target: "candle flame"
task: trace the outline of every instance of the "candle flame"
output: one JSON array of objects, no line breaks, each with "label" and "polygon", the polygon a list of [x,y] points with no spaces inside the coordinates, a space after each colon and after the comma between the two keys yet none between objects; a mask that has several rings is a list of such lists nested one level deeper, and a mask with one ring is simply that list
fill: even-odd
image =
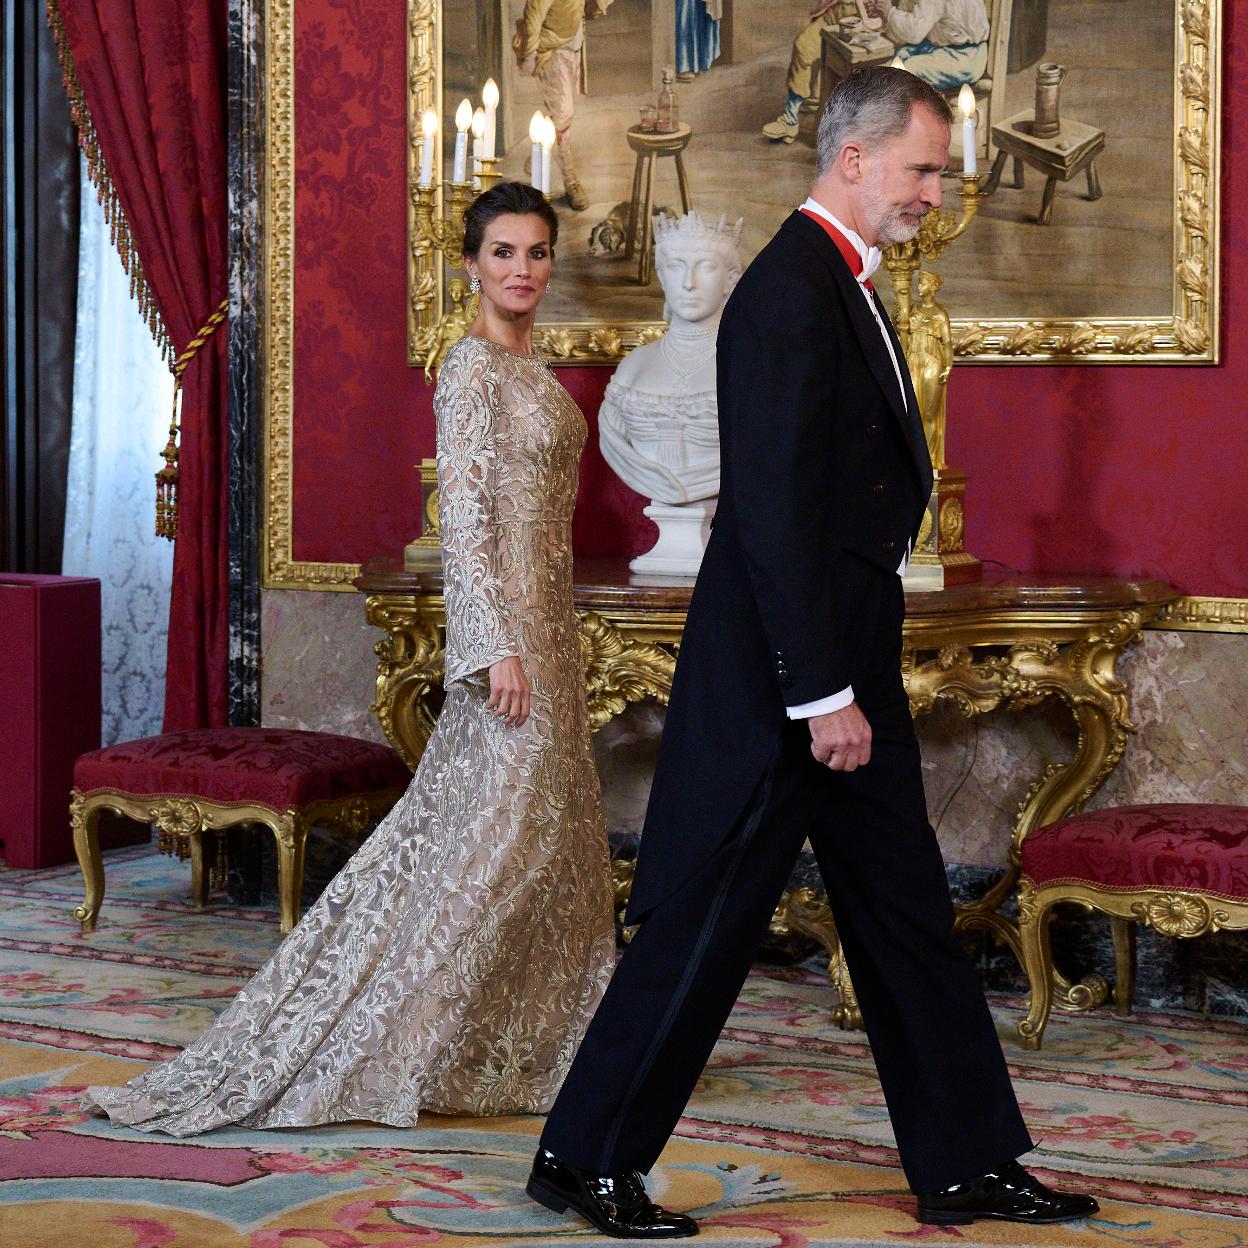
[{"label": "candle flame", "polygon": [[557,140],[557,130],[553,121],[548,117],[544,117],[543,135],[541,141],[544,147],[553,147]]},{"label": "candle flame", "polygon": [[456,127],[458,131],[465,132],[470,128],[473,117],[473,109],[470,101],[466,97],[461,102],[457,109],[455,116]]},{"label": "candle flame", "polygon": [[486,110],[496,110],[500,97],[499,89],[494,79],[490,78],[486,82],[483,88],[483,102]]},{"label": "candle flame", "polygon": [[422,132],[425,138],[432,138],[437,134],[439,126],[439,119],[436,112],[431,109],[425,111],[422,116]]},{"label": "candle flame", "polygon": [[531,119],[529,127],[529,136],[531,143],[536,144],[542,143],[544,130],[544,117],[540,110],[534,113]]},{"label": "candle flame", "polygon": [[964,119],[969,119],[974,115],[976,108],[974,94],[969,84],[963,84],[958,96],[958,107]]},{"label": "candle flame", "polygon": [[482,108],[478,108],[473,112],[471,127],[473,135],[475,140],[479,141],[484,137],[486,122],[485,112]]}]

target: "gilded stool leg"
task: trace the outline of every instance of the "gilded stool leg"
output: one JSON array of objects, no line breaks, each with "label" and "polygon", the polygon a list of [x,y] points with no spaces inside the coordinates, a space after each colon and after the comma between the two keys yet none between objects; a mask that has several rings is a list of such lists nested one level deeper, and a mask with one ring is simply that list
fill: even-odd
[{"label": "gilded stool leg", "polygon": [[304,853],[308,827],[298,811],[292,810],[270,823],[276,837],[278,849],[278,887],[281,910],[281,933],[287,935],[298,922],[304,866]]},{"label": "gilded stool leg", "polygon": [[1019,932],[1023,963],[1030,987],[1030,1001],[1027,1016],[1019,1023],[1018,1030],[1024,1049],[1039,1050],[1043,1036],[1052,1004],[1054,973],[1049,934],[1050,907],[1039,907],[1035,904],[1034,891],[1025,880],[1019,891]]},{"label": "gilded stool leg", "polygon": [[75,851],[84,879],[84,902],[75,908],[74,916],[80,922],[83,933],[94,930],[104,895],[104,870],[99,848],[98,833],[98,821],[102,807],[88,804],[79,791],[74,789],[71,796],[70,813]]},{"label": "gilded stool leg", "polygon": [[1115,1013],[1121,1016],[1131,1015],[1136,965],[1136,926],[1133,920],[1111,916],[1110,921],[1115,955],[1116,975],[1114,994]]},{"label": "gilded stool leg", "polygon": [[206,908],[208,904],[208,876],[205,866],[205,848],[204,839],[212,834],[204,830],[193,834],[189,838],[192,869],[192,899],[199,908]]}]

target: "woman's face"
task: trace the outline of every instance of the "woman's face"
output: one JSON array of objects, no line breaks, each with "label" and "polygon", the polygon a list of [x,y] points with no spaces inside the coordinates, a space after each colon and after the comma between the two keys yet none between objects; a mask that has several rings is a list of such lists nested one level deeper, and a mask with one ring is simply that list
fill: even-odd
[{"label": "woman's face", "polygon": [[466,258],[465,266],[470,274],[480,279],[482,297],[508,315],[519,317],[533,314],[545,293],[553,262],[548,226],[541,216],[534,214],[505,214],[494,218],[487,226],[482,244],[475,258]]}]

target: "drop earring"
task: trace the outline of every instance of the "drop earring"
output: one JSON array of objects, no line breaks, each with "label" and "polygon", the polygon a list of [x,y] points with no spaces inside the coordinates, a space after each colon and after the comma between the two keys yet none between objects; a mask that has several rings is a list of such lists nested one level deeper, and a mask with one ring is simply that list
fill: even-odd
[{"label": "drop earring", "polygon": [[480,277],[473,275],[470,280],[469,289],[470,293],[475,294],[480,293],[481,289]]}]

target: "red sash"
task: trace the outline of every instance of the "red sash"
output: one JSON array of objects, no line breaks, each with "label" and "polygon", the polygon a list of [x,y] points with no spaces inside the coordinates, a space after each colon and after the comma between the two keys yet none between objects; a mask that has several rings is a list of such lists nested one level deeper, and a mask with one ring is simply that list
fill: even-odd
[{"label": "red sash", "polygon": [[[848,238],[827,219],[804,207],[798,210],[821,226],[837,247],[856,279],[863,270],[863,260]],[[869,279],[863,283],[870,292],[874,290]]]}]

